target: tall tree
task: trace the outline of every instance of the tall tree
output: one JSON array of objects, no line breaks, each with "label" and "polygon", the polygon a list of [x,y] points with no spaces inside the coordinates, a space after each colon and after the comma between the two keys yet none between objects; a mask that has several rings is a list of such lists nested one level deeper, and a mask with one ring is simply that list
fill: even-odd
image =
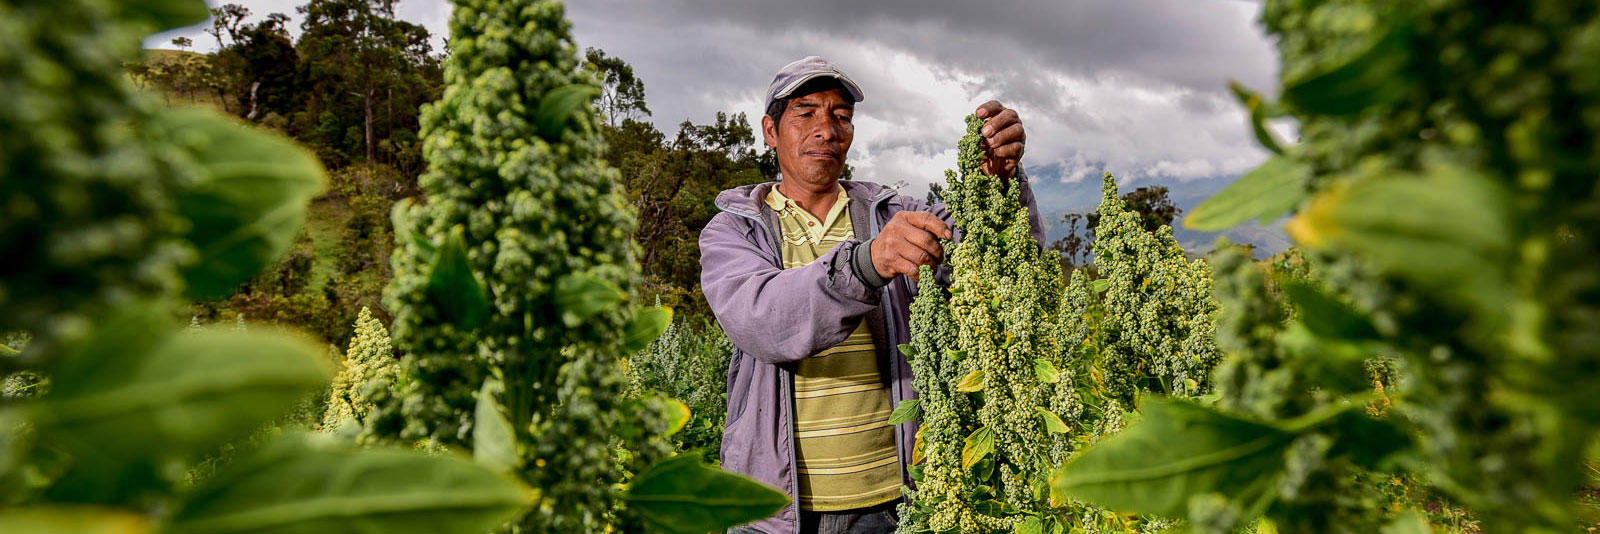
[{"label": "tall tree", "polygon": [[639,120],[652,115],[646,104],[643,82],[634,75],[632,67],[620,58],[606,55],[605,51],[591,47],[585,50],[585,66],[601,77],[602,85],[602,92],[596,103],[606,125],[614,128],[619,126],[624,120]]},{"label": "tall tree", "polygon": [[266,20],[242,30],[239,42],[218,54],[238,57],[243,91],[237,95],[241,109],[247,119],[259,120],[271,112],[286,116],[298,105],[296,75],[297,53],[284,25],[288,17],[279,13],[272,13]]},{"label": "tall tree", "polygon": [[[250,16],[250,10],[242,5],[230,3],[210,10],[212,27],[204,31],[217,40],[219,50],[225,49],[240,40],[241,30],[244,26],[244,20]],[[226,36],[227,42],[223,42]]]},{"label": "tall tree", "polygon": [[[337,105],[337,101],[345,97],[355,97],[360,105],[360,142],[367,162],[377,162],[377,121],[380,102],[387,105],[395,86],[404,85],[415,66],[414,61],[429,56],[431,52],[426,28],[395,19],[394,0],[313,0],[297,9],[305,18],[302,27],[303,33],[298,47],[314,101],[307,107],[321,119]],[[345,128],[325,128],[323,141],[342,146],[349,136]]]}]

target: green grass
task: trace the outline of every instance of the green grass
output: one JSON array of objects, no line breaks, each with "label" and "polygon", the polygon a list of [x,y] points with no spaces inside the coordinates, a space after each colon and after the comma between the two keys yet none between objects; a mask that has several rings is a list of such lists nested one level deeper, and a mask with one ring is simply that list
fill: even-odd
[{"label": "green grass", "polygon": [[313,242],[315,257],[311,272],[311,279],[308,285],[309,291],[321,291],[332,276],[336,267],[336,260],[342,230],[350,217],[349,209],[342,201],[325,197],[314,200],[310,206],[309,213],[305,226]]}]

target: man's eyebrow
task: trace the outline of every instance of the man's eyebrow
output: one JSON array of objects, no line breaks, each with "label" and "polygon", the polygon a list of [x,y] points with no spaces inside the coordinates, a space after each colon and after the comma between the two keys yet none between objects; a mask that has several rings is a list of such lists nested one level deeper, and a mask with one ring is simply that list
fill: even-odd
[{"label": "man's eyebrow", "polygon": [[812,109],[821,107],[820,104],[813,102],[793,102],[790,107],[793,108],[803,108]]}]

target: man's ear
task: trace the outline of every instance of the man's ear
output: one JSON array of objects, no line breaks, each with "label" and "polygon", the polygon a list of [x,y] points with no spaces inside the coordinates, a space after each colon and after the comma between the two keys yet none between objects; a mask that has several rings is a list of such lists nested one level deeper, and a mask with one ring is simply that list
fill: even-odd
[{"label": "man's ear", "polygon": [[765,145],[772,148],[777,148],[777,136],[776,123],[772,117],[764,115],[761,122]]}]

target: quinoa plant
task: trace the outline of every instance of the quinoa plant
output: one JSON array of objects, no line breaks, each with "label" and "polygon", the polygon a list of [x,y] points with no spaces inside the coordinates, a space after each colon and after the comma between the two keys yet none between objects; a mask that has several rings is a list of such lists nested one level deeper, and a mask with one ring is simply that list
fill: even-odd
[{"label": "quinoa plant", "polygon": [[143,36],[204,21],[207,6],[199,0],[0,0],[0,87],[9,97],[0,109],[0,239],[13,254],[0,281],[0,331],[22,330],[33,336],[21,354],[0,354],[0,363],[48,381],[48,390],[0,399],[0,532],[483,532],[525,505],[525,490],[512,480],[464,459],[385,451],[358,451],[297,436],[283,436],[242,451],[202,481],[184,481],[200,460],[255,432],[328,383],[319,348],[299,335],[267,328],[183,330],[175,321],[183,297],[214,296],[231,290],[285,252],[305,216],[307,202],[324,188],[324,172],[312,154],[291,142],[206,110],[167,110],[129,87],[120,65],[137,56]]},{"label": "quinoa plant", "polygon": [[348,424],[360,429],[374,407],[374,402],[366,396],[365,389],[368,383],[378,383],[386,387],[393,383],[398,370],[398,363],[394,357],[389,334],[380,321],[373,317],[370,308],[363,307],[357,320],[349,348],[343,356],[343,368],[334,378],[327,401],[327,405],[319,427],[323,432],[338,433]]},{"label": "quinoa plant", "polygon": [[[688,469],[664,478],[642,472],[672,452],[667,436],[672,405],[664,402],[627,403],[620,358],[643,347],[665,327],[669,314],[659,310],[640,311],[628,302],[640,282],[631,236],[636,223],[612,170],[601,157],[605,146],[589,102],[600,93],[596,79],[581,67],[560,2],[538,0],[458,0],[450,22],[452,54],[445,61],[446,88],[441,100],[425,107],[420,121],[428,170],[418,179],[425,201],[397,203],[393,213],[397,244],[392,261],[395,276],[384,297],[394,316],[394,340],[404,354],[397,393],[384,397],[367,422],[369,436],[431,441],[446,447],[470,449],[480,461],[517,475],[539,490],[537,504],[511,526],[514,532],[597,532],[640,529],[639,520],[671,523],[707,510],[659,500],[672,479],[684,483],[670,487],[680,498],[689,481],[719,481],[712,493],[737,496],[717,504],[725,511],[742,502],[751,509],[733,514],[736,523],[763,516],[743,516],[776,505],[773,492],[745,479],[668,460],[661,469]],[[624,507],[625,493],[645,517],[637,517]],[[615,462],[617,446],[629,451],[624,462]],[[629,473],[641,473],[630,488],[624,484]],[[718,515],[706,511],[696,518],[703,522]],[[709,530],[730,526],[712,520]]]},{"label": "quinoa plant", "polygon": [[[1118,195],[1115,180],[1108,172],[1103,179],[1103,198],[1098,210],[1101,216],[1094,245],[1095,267],[1101,277],[1090,289],[1100,289],[1101,324],[1095,326],[1100,335],[1091,344],[1095,354],[1096,378],[1105,395],[1130,405],[1138,392],[1145,391],[1182,396],[1196,396],[1210,391],[1210,374],[1220,359],[1213,340],[1217,304],[1212,296],[1211,272],[1204,260],[1189,260],[1168,225],[1151,232],[1144,230],[1138,213],[1128,209]],[[1073,282],[1088,281],[1075,276]]]},{"label": "quinoa plant", "polygon": [[[1428,528],[1421,512],[1374,513],[1367,493],[1349,489],[1358,479],[1408,475],[1476,514],[1484,531],[1558,532],[1575,526],[1573,497],[1584,481],[1583,454],[1598,424],[1593,396],[1558,384],[1586,384],[1595,380],[1600,282],[1591,267],[1600,259],[1600,74],[1600,7],[1591,2],[1551,0],[1506,3],[1460,0],[1414,3],[1283,0],[1265,4],[1261,23],[1279,40],[1283,93],[1277,102],[1235,86],[1271,159],[1192,212],[1185,224],[1211,230],[1295,211],[1287,227],[1312,264],[1312,281],[1265,277],[1237,259],[1220,262],[1218,287],[1226,299],[1219,341],[1234,355],[1218,376],[1221,409],[1182,403],[1145,403],[1145,420],[1083,454],[1063,471],[1058,490],[1111,508],[1190,518],[1199,530],[1221,532],[1263,515],[1285,531],[1342,532]],[[1279,115],[1297,118],[1302,141],[1292,146],[1279,142],[1265,120]],[[1390,357],[1398,378],[1379,395],[1367,380],[1372,361]],[[1267,290],[1280,286],[1294,319],[1287,323]]]},{"label": "quinoa plant", "polygon": [[1032,239],[1027,209],[1020,204],[1017,184],[982,173],[981,120],[968,116],[966,134],[958,143],[958,171],[948,171],[946,194],[960,240],[948,245],[949,291],[939,286],[934,271],[925,267],[912,309],[912,342],[902,349],[911,359],[919,400],[903,402],[893,422],[920,416],[918,456],[926,461],[913,465],[917,486],[910,504],[903,508],[901,532],[936,531],[986,532],[1010,530],[1026,523],[1038,526],[1061,519],[1049,515],[1047,484],[1051,458],[1061,459],[1081,409],[1073,375],[1065,359],[1071,348],[1060,343],[1057,327],[1061,281],[1058,262]]}]

